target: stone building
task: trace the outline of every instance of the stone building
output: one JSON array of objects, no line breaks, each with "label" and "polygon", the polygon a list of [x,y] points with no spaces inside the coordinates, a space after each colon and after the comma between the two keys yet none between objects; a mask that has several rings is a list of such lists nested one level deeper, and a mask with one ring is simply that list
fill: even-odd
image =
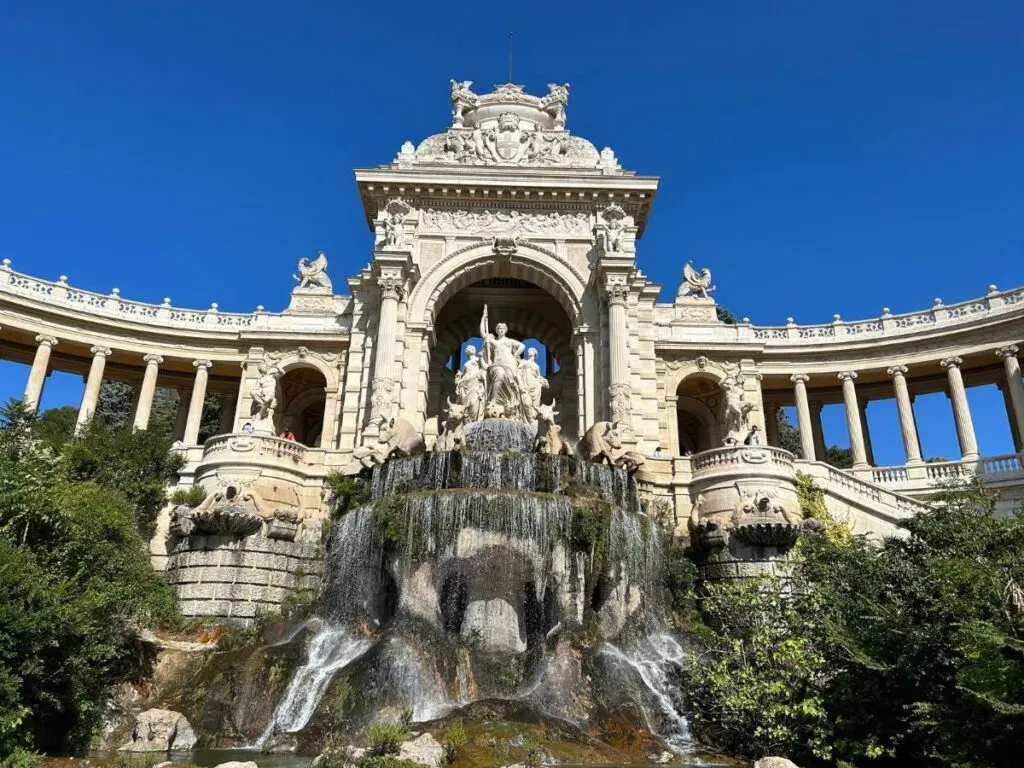
[{"label": "stone building", "polygon": [[[370,263],[338,289],[328,275],[325,255],[300,261],[289,307],[243,314],[136,303],[113,292],[106,296],[18,273],[6,259],[0,267],[0,336],[4,358],[31,364],[24,397],[34,407],[51,370],[82,373],[86,383],[78,420],[91,418],[103,379],[122,379],[134,387],[133,425],[146,430],[157,386],[182,393],[176,436],[186,461],[180,485],[201,485],[209,494],[198,514],[186,519],[168,509],[152,549],[156,564],[173,572],[187,613],[246,617],[257,604],[276,605],[291,588],[315,583],[321,522],[327,513],[322,481],[330,471],[357,472],[359,450],[374,447],[392,418],[406,420],[432,448],[442,429],[466,341],[478,337],[482,307],[516,339],[535,338],[545,349],[546,400],[556,399],[562,433],[571,443],[599,421],[620,424],[630,449],[647,457],[637,476],[645,495],[662,498],[679,533],[705,520],[732,519],[768,495],[767,507],[795,509],[795,471],[811,475],[824,490],[831,513],[861,531],[884,535],[919,508],[943,479],[976,475],[1001,492],[1007,510],[1023,495],[1024,394],[1019,359],[1024,332],[1024,288],[989,291],[972,301],[855,321],[769,327],[718,321],[710,273],[687,264],[674,302],[663,302],[641,269],[640,245],[660,179],[627,171],[610,147],[601,149],[565,129],[569,86],[553,86],[539,98],[510,83],[482,96],[452,81],[452,125],[417,144],[405,143],[391,162],[355,172],[368,228],[375,234]],[[943,391],[950,399],[962,456],[955,461],[923,462],[912,403],[916,395]],[[1018,454],[979,456],[965,386],[998,383]],[[875,467],[865,413],[870,400],[895,396],[906,459],[900,466]],[[847,471],[826,465],[820,409],[831,402],[844,405],[855,466]],[[802,456],[778,448],[777,411],[795,405]],[[223,400],[222,433],[198,444],[202,408],[211,392]],[[756,425],[762,444],[744,446],[744,437]]]}]

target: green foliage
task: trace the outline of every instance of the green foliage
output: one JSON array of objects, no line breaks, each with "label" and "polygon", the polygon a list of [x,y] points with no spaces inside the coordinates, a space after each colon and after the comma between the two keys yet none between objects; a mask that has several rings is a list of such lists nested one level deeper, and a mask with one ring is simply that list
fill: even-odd
[{"label": "green foliage", "polygon": [[197,507],[205,500],[207,493],[205,489],[201,486],[196,485],[186,489],[179,489],[173,492],[169,499],[170,503],[176,505],[184,505],[193,508]]},{"label": "green foliage", "polygon": [[603,562],[610,532],[612,510],[610,505],[602,499],[594,498],[577,498],[573,500],[571,528],[572,534],[572,545],[574,550],[587,553],[592,555],[592,569],[597,572]]},{"label": "green foliage", "polygon": [[455,720],[446,724],[439,734],[439,741],[444,750],[444,763],[451,765],[456,759],[460,750],[468,743],[468,736],[464,724],[459,720]]},{"label": "green foliage", "polygon": [[53,450],[58,450],[73,438],[77,422],[78,410],[71,405],[45,410],[35,421],[33,427],[33,435]]},{"label": "green foliage", "polygon": [[672,605],[674,611],[680,614],[689,614],[695,609],[697,569],[695,565],[682,547],[672,542],[668,547],[666,555],[666,581]]},{"label": "green foliage", "polygon": [[825,659],[811,641],[814,610],[798,610],[782,580],[766,578],[735,585],[711,586],[703,607],[718,634],[709,639],[689,673],[689,690],[695,734],[705,743],[736,756],[757,757],[772,754],[798,754],[809,752],[819,758],[830,758],[828,719],[820,689],[826,674]]},{"label": "green foliage", "polygon": [[526,665],[526,660],[522,655],[512,657],[501,669],[498,674],[496,680],[497,685],[503,690],[510,693],[515,691],[522,683],[525,677]]},{"label": "green foliage", "polygon": [[716,316],[718,321],[725,324],[734,325],[738,324],[738,320],[734,314],[728,309],[720,306],[716,306]]},{"label": "green foliage", "polygon": [[336,502],[336,514],[344,514],[349,510],[365,503],[369,497],[369,488],[366,479],[360,476],[346,475],[338,471],[333,471],[325,477],[324,484]]},{"label": "green foliage", "polygon": [[778,447],[785,449],[799,458],[803,458],[799,430],[791,422],[787,413],[783,408],[777,408],[777,425]]},{"label": "green foliage", "polygon": [[[133,503],[114,485],[111,473],[96,472],[94,477],[82,478],[68,455],[78,438],[58,452],[34,437],[35,418],[15,400],[0,410],[0,592],[4,597],[0,602],[0,756],[27,747],[51,751],[76,748],[86,743],[100,719],[102,699],[111,685],[145,676],[156,657],[152,647],[138,641],[138,628],[154,624],[173,625],[180,620],[172,593],[160,575],[152,570],[145,545],[135,528]],[[154,479],[142,476],[144,484]]]},{"label": "green foliage", "polygon": [[367,748],[369,753],[374,756],[398,755],[400,746],[406,737],[406,729],[399,723],[384,721],[375,721],[369,725],[367,740]]},{"label": "green foliage", "polygon": [[175,478],[182,463],[182,457],[169,454],[169,444],[165,438],[147,431],[135,431],[127,429],[110,430],[100,420],[93,420],[78,436],[64,447],[62,454],[72,481],[91,481],[121,493],[133,504],[137,527],[144,536],[151,536],[155,525],[156,516],[166,502],[165,486]]},{"label": "green foliage", "polygon": [[832,445],[826,448],[826,455],[824,459],[827,463],[837,468],[844,469],[852,468],[853,462],[852,449],[848,447],[843,447]]},{"label": "green foliage", "polygon": [[403,760],[393,755],[385,755],[381,756],[372,756],[364,759],[360,764],[360,768],[422,768],[421,764],[407,760]]},{"label": "green foliage", "polygon": [[42,755],[33,751],[21,748],[16,748],[11,753],[0,759],[0,768],[38,768],[42,763]]}]

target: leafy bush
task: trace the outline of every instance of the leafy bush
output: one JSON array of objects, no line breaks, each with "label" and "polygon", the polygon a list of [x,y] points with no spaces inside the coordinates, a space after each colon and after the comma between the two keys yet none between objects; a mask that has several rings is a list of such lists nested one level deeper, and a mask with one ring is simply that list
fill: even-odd
[{"label": "leafy bush", "polygon": [[205,489],[201,486],[196,485],[186,489],[177,489],[171,495],[169,501],[175,505],[184,505],[192,508],[196,508],[206,499],[207,493]]},{"label": "leafy bush", "polygon": [[367,749],[370,754],[376,756],[397,755],[406,736],[406,729],[396,722],[377,721],[370,724],[368,732],[368,742]]},{"label": "leafy bush", "polygon": [[17,748],[4,757],[0,762],[0,768],[38,768],[42,762],[42,755],[27,749]]},{"label": "leafy bush", "polygon": [[364,504],[369,496],[369,489],[367,481],[362,477],[344,474],[338,471],[333,471],[325,477],[324,484],[336,502],[336,512],[341,515],[353,508]]},{"label": "leafy bush", "polygon": [[454,762],[457,757],[459,752],[468,742],[468,736],[464,724],[459,720],[454,720],[445,725],[439,734],[439,741],[444,750],[444,760],[446,764],[450,764]]},{"label": "leafy bush", "polygon": [[[0,602],[0,756],[28,747],[47,751],[70,750],[85,745],[100,720],[102,700],[110,686],[148,675],[156,656],[151,646],[140,642],[138,629],[155,623],[173,627],[180,619],[172,592],[150,565],[148,551],[135,526],[135,504],[116,485],[124,479],[115,468],[80,474],[82,451],[69,455],[78,438],[58,452],[34,437],[35,417],[15,400],[0,410],[0,592],[4,597]],[[141,470],[135,475],[144,487],[161,486],[161,481]]]}]

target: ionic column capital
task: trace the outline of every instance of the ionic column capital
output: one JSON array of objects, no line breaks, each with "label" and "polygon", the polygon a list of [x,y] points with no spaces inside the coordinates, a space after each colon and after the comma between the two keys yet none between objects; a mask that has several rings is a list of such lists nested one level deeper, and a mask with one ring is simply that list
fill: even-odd
[{"label": "ionic column capital", "polygon": [[35,337],[35,340],[39,345],[53,347],[58,344],[58,339],[52,336],[40,334]]},{"label": "ionic column capital", "polygon": [[842,382],[851,381],[851,382],[858,377],[858,373],[854,371],[845,371],[837,374],[837,378]]},{"label": "ionic column capital", "polygon": [[996,350],[995,353],[998,358],[1002,360],[1011,357],[1016,357],[1019,351],[1019,347],[1016,345],[1007,345]]},{"label": "ionic column capital", "polygon": [[809,376],[805,374],[801,373],[797,373],[790,376],[790,381],[795,384],[800,383],[805,383],[809,380]]},{"label": "ionic column capital", "polygon": [[940,366],[945,369],[957,369],[962,365],[963,361],[961,357],[957,357],[950,357],[940,360]]},{"label": "ionic column capital", "polygon": [[193,360],[193,366],[199,369],[209,369],[213,365],[212,361],[203,359]]},{"label": "ionic column capital", "polygon": [[162,365],[165,359],[161,356],[156,354],[148,354],[143,357],[143,359],[147,364]]},{"label": "ionic column capital", "polygon": [[904,365],[896,365],[890,367],[886,369],[887,374],[892,377],[896,378],[905,376],[908,371],[908,367]]},{"label": "ionic column capital", "polygon": [[95,357],[107,357],[112,354],[112,350],[110,348],[103,346],[98,345],[90,347],[90,353]]}]

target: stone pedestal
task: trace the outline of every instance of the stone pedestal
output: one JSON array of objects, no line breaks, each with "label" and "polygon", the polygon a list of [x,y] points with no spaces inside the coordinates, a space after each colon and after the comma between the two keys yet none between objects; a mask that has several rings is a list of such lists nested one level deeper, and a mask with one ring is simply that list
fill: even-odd
[{"label": "stone pedestal", "polygon": [[333,290],[329,288],[314,287],[296,288],[292,291],[290,302],[286,312],[300,314],[330,314],[334,306]]}]

